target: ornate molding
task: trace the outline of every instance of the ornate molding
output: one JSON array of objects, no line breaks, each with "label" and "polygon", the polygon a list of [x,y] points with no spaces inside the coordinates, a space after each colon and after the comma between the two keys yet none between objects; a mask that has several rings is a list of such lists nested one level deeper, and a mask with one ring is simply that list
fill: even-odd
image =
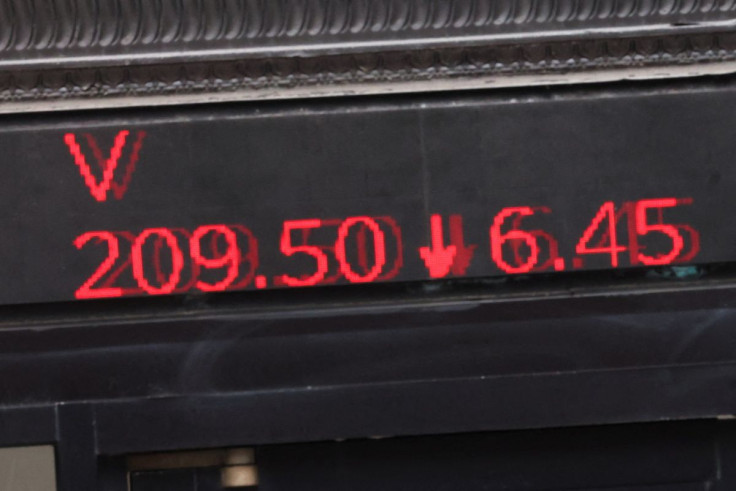
[{"label": "ornate molding", "polygon": [[313,57],[290,57],[111,67],[75,68],[0,72],[0,101],[7,103],[129,97],[144,98],[153,96],[213,93],[252,93],[251,98],[258,98],[258,92],[270,89],[290,89],[328,86],[349,89],[350,85],[391,84],[420,81],[452,80],[493,76],[546,75],[618,69],[690,65],[736,61],[736,31],[710,34],[566,41],[488,46],[329,55]]},{"label": "ornate molding", "polygon": [[104,105],[139,105],[163,95],[176,102],[176,96],[202,96],[197,101],[270,97],[274,91],[301,96],[394,91],[418,82],[451,88],[464,80],[551,76],[658,67],[733,63],[736,50],[736,0],[0,0],[0,112],[35,110],[73,106],[74,101],[106,101]]},{"label": "ornate molding", "polygon": [[487,40],[546,35],[558,35],[578,30],[577,37],[589,35],[591,30],[632,29],[651,29],[655,26],[679,26],[729,22],[736,17],[736,0],[0,0],[0,66],[68,64],[75,61],[81,64],[126,63],[144,58],[185,60],[197,56],[231,58],[294,50],[323,52],[373,50],[377,44],[389,47],[393,43],[418,42],[443,45],[479,37]]}]

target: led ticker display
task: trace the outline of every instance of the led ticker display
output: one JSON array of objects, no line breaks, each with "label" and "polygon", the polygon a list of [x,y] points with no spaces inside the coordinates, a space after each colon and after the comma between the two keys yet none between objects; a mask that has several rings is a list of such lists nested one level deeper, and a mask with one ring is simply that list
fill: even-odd
[{"label": "led ticker display", "polygon": [[[75,239],[74,244],[79,250],[89,246],[106,248],[107,256],[75,293],[76,298],[99,298],[146,294],[155,295],[195,291],[210,292],[253,287],[268,288],[268,277],[258,273],[258,241],[252,231],[243,225],[212,224],[200,226],[193,230],[160,227],[143,229],[138,235],[127,231],[100,231],[86,232]],[[274,287],[302,287],[333,284],[341,280],[348,283],[369,283],[394,279],[402,272],[404,247],[400,225],[391,217],[356,216],[340,220],[305,219],[284,221],[279,248],[285,258],[300,254],[311,259],[313,266],[307,273],[302,266],[296,274],[283,273],[272,278]],[[617,214],[614,202],[605,202],[588,225],[574,248],[572,269],[583,269],[585,255],[604,255],[607,267],[620,267],[622,253],[628,265],[661,266],[688,262],[694,259],[699,251],[700,235],[691,225],[666,223],[663,210],[692,203],[691,199],[663,198],[624,203]],[[569,266],[560,254],[560,243],[552,235],[540,229],[530,231],[521,228],[521,218],[535,214],[531,207],[503,208],[494,218],[489,234],[491,263],[502,273],[511,274],[566,270]],[[457,237],[445,245],[441,215],[435,214],[430,217],[431,245],[417,248],[431,279],[462,276],[474,257],[476,244],[467,249]],[[314,243],[310,239],[319,228],[335,229],[335,242]],[[626,242],[620,242],[618,226],[623,214],[628,225]],[[462,228],[462,216],[452,214],[450,220]]]},{"label": "led ticker display", "polygon": [[729,222],[735,208],[733,158],[736,143],[729,106],[736,96],[724,89],[696,93],[622,94],[618,99],[587,94],[523,100],[484,96],[377,103],[373,101],[208,107],[24,119],[9,119],[0,132],[4,161],[0,250],[5,258],[0,268],[0,303],[10,303],[307,287],[673,265],[729,261],[736,257],[736,229]]}]

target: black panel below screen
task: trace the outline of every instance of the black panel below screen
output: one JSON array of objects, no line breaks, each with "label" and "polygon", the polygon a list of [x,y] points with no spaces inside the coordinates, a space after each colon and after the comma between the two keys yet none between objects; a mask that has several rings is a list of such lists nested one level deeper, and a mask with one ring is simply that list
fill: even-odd
[{"label": "black panel below screen", "polygon": [[[0,187],[0,227],[0,304],[55,301],[87,296],[142,295],[147,291],[173,293],[224,288],[266,288],[284,286],[282,277],[341,284],[369,279],[399,281],[431,279],[420,248],[433,246],[432,231],[444,227],[437,249],[456,247],[447,260],[436,259],[436,278],[498,276],[508,270],[529,272],[642,266],[639,253],[660,262],[704,263],[736,260],[736,230],[725,226],[736,207],[734,153],[736,91],[730,87],[662,88],[657,85],[641,89],[625,88],[577,92],[566,90],[282,104],[241,105],[27,118],[7,117],[0,131],[4,178]],[[600,207],[609,201],[617,218],[617,252],[580,253],[576,246],[597,215],[600,219],[585,246],[589,249],[612,247],[607,211]],[[676,197],[678,203],[652,207],[641,223],[656,226],[649,231],[637,230],[636,201]],[[201,249],[197,256],[190,239],[199,226],[225,224],[234,235],[212,230],[194,240]],[[284,221],[316,219],[321,227],[296,224],[284,249]],[[500,257],[493,258],[489,228],[498,219]],[[506,236],[510,230],[531,231],[538,246],[536,262],[528,234]],[[222,257],[236,244],[235,269]],[[325,254],[325,274],[319,275],[319,254]],[[662,226],[682,237],[679,247]],[[345,224],[348,217],[368,217],[376,222],[360,220]],[[439,224],[431,229],[432,215],[439,215]],[[344,252],[338,251],[342,224]],[[139,238],[139,261],[132,253]],[[559,262],[551,260],[555,241]],[[112,231],[114,236],[84,233]]]},{"label": "black panel below screen", "polygon": [[[508,491],[702,491],[727,488],[733,464],[724,450],[734,444],[729,426],[703,421],[673,423],[581,428],[426,437],[396,438],[257,447],[256,452],[260,491],[400,491]],[[131,491],[212,491],[221,489],[218,467],[161,471],[135,472],[131,474]]]},{"label": "black panel below screen", "polygon": [[718,464],[713,458],[712,443],[707,436],[713,427],[710,423],[690,423],[678,425],[640,425],[414,438],[266,447],[260,448],[257,455],[260,466],[260,490],[265,491],[308,490],[335,491],[417,490],[452,491],[460,489],[467,491],[495,490],[534,491],[552,490],[687,491],[703,490],[708,481],[714,480]]},{"label": "black panel below screen", "polygon": [[137,472],[131,473],[130,486],[131,491],[218,491],[224,489],[220,485],[220,474],[219,469],[186,469],[180,470]]}]

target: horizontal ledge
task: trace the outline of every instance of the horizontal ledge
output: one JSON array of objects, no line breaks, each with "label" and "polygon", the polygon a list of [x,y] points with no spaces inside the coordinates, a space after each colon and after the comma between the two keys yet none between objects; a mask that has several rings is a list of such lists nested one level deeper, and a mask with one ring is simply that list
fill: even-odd
[{"label": "horizontal ledge", "polygon": [[97,449],[101,455],[197,448],[303,442],[382,436],[411,436],[479,431],[494,431],[659,421],[663,420],[716,418],[734,412],[734,406],[728,392],[733,383],[734,365],[721,365],[653,368],[594,372],[568,373],[441,381],[412,382],[324,389],[314,388],[264,393],[191,396],[102,403],[96,406]]},{"label": "horizontal ledge", "polygon": [[648,0],[615,1],[563,0],[528,1],[520,0],[407,0],[271,1],[232,0],[220,2],[205,0],[158,0],[154,1],[100,0],[71,4],[65,0],[8,0],[0,5],[0,67],[33,66],[37,68],[73,64],[142,62],[146,58],[162,61],[190,61],[193,57],[244,56],[274,56],[297,51],[301,53],[344,52],[368,49],[402,49],[407,46],[434,47],[470,42],[492,43],[551,38],[581,38],[605,35],[621,36],[635,33],[660,34],[662,30],[683,32],[706,29],[733,28],[736,3],[732,0],[715,0],[707,3],[667,2]]},{"label": "horizontal ledge", "polygon": [[455,32],[427,35],[395,37],[367,36],[327,36],[310,39],[289,38],[261,43],[244,42],[170,43],[112,48],[92,48],[25,50],[4,53],[1,47],[0,70],[41,70],[59,68],[84,68],[141,65],[287,57],[308,57],[396,51],[432,50],[463,47],[555,42],[572,40],[579,41],[624,38],[629,37],[707,34],[736,28],[736,20],[721,20],[701,23],[628,25],[619,21],[601,26],[581,25],[575,28],[537,28],[530,30],[523,30],[483,32],[476,29],[469,32]]},{"label": "horizontal ledge", "polygon": [[638,81],[725,75],[736,73],[736,61],[694,64],[675,64],[647,67],[617,68],[587,71],[517,75],[490,75],[473,77],[443,78],[428,80],[413,80],[385,82],[359,82],[334,85],[330,84],[289,87],[268,87],[260,89],[245,89],[230,91],[204,91],[193,93],[183,93],[117,96],[51,98],[47,99],[0,102],[0,114],[59,111],[111,109],[215,103],[278,100],[311,99],[317,98],[441,92],[455,90],[479,90],[542,86],[555,86],[577,84],[597,84],[624,81]]}]

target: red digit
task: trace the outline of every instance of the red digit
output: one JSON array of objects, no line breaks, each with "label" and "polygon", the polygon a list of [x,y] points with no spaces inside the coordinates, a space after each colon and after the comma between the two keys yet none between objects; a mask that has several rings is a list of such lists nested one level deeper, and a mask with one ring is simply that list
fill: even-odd
[{"label": "red digit", "polygon": [[[528,207],[512,207],[510,208],[504,208],[501,212],[497,214],[490,230],[491,256],[498,267],[505,272],[511,274],[525,273],[531,271],[533,267],[537,264],[539,256],[539,247],[537,241],[537,237],[531,233],[515,229],[503,233],[501,229],[505,220],[511,216],[517,214],[524,216],[534,215],[534,211]],[[524,241],[531,251],[525,263],[518,266],[513,266],[503,259],[503,244],[511,240],[519,240]]]},{"label": "red digit", "polygon": [[[343,274],[350,282],[359,283],[364,283],[374,281],[380,274],[385,263],[385,237],[377,222],[371,218],[367,217],[352,217],[345,220],[338,230],[338,238],[336,243],[335,254]],[[350,227],[360,222],[364,224],[372,231],[374,242],[374,265],[366,275],[362,276],[354,272],[351,268],[347,260],[346,253],[346,241]]]},{"label": "red digit", "polygon": [[686,263],[692,260],[700,250],[700,237],[698,232],[692,227],[688,225],[681,224],[676,227],[690,237],[689,243],[690,249],[686,252],[681,252],[681,256],[677,258],[675,262],[680,263]]},{"label": "red digit", "polygon": [[118,240],[113,233],[105,231],[87,232],[78,237],[74,242],[77,249],[81,249],[91,240],[96,238],[100,241],[106,241],[108,245],[108,257],[100,265],[97,269],[89,278],[75,293],[76,299],[97,298],[109,298],[122,296],[123,293],[121,288],[99,288],[93,289],[93,287],[104,275],[108,273],[119,256],[119,249]]},{"label": "red digit", "polygon": [[[553,267],[560,268],[564,268],[564,260],[560,266],[559,259],[559,248],[558,241],[550,234],[541,229],[526,231],[532,236],[536,238],[540,254],[536,262],[531,271],[543,271]],[[510,243],[515,261],[519,264],[523,262],[522,255],[523,251],[519,240],[512,240]],[[512,230],[520,230],[522,221],[526,217],[521,215],[517,215],[512,221]],[[535,207],[531,209],[535,214],[539,212],[550,215],[551,211],[548,207]],[[547,252],[547,259],[540,263],[545,251]]]},{"label": "red digit", "polygon": [[[390,257],[392,256],[395,258],[391,267],[387,271],[383,271],[382,274],[375,280],[385,281],[393,278],[398,275],[403,264],[403,246],[401,230],[398,224],[392,217],[386,216],[376,217],[376,219],[379,223],[387,226],[386,232],[395,244],[392,254],[387,255]],[[387,243],[391,244],[391,239]]]},{"label": "red digit", "polygon": [[[590,224],[586,229],[576,247],[576,254],[597,254],[599,253],[610,254],[612,267],[618,267],[618,254],[626,250],[626,246],[618,246],[617,239],[615,205],[611,200],[603,204],[595,216]],[[592,247],[587,246],[605,218],[608,220],[608,227],[603,236],[598,246]],[[609,246],[601,245],[608,237]]]},{"label": "red digit", "polygon": [[[199,269],[197,264],[193,263],[185,262],[181,275],[180,280],[175,289],[170,293],[181,293],[186,292],[192,289],[198,280]],[[158,282],[163,283],[167,281],[167,276],[161,265],[161,252],[162,248],[167,247],[165,238],[159,237],[155,241],[154,263]],[[174,235],[181,250],[183,245],[190,246],[191,232],[183,228],[168,228]],[[183,257],[191,256],[191,249],[182,250]]]},{"label": "red digit", "polygon": [[[155,228],[145,230],[137,237],[133,244],[132,255],[133,274],[139,285],[143,290],[152,295],[156,295],[172,293],[179,282],[181,277],[181,272],[184,266],[183,254],[173,233],[167,229],[163,228]],[[145,277],[143,269],[143,257],[142,248],[148,238],[154,235],[163,237],[171,251],[172,257],[172,271],[166,283],[157,288],[150,284]]]},{"label": "red digit", "polygon": [[[219,291],[225,290],[237,279],[239,270],[241,253],[237,243],[237,238],[234,231],[223,225],[207,225],[197,228],[194,232],[190,240],[190,248],[192,257],[197,265],[207,269],[218,269],[227,267],[227,274],[222,280],[215,283],[209,283],[202,281],[197,281],[195,285],[198,289],[206,292]],[[201,249],[201,243],[203,238],[209,233],[213,233],[213,241],[217,235],[224,237],[227,244],[227,251],[219,257],[211,258],[203,257]],[[216,247],[213,247],[214,252],[217,253]]]},{"label": "red digit", "polygon": [[[379,275],[372,281],[385,281],[397,276],[403,264],[403,248],[401,238],[401,231],[397,223],[392,217],[383,216],[370,218],[377,223],[384,235],[384,245],[386,266],[391,263],[390,268],[384,268]],[[375,266],[371,265],[376,262],[369,257],[369,251],[368,240],[374,242],[372,230],[363,222],[356,223],[357,229],[355,233],[355,242],[357,250],[357,264],[362,272],[365,274],[369,273]],[[340,269],[338,264],[338,270],[336,279],[344,275]],[[335,245],[330,250],[333,256],[336,256]],[[337,220],[337,229],[342,225],[342,221]],[[367,234],[370,230],[370,240]],[[351,227],[351,231],[356,230]]]},{"label": "red digit", "polygon": [[251,231],[243,226],[235,224],[227,227],[235,232],[236,238],[241,254],[238,259],[239,264],[237,280],[228,288],[232,289],[239,289],[247,287],[255,277],[259,261],[257,240]]},{"label": "red digit", "polygon": [[167,275],[162,266],[161,259],[161,252],[163,247],[169,247],[165,239],[161,236],[157,236],[153,242],[153,252],[152,256],[155,275],[156,281],[162,284],[167,283]]},{"label": "red digit", "polygon": [[[126,254],[121,255],[121,259],[115,267],[100,281],[100,285],[106,287],[110,287],[114,284],[121,284],[122,296],[131,295],[136,295],[141,293],[141,289],[137,286],[130,286],[130,281],[125,280],[133,280],[132,273],[132,260],[130,252]],[[135,239],[135,235],[126,231],[117,231],[113,233],[119,244],[119,250],[124,251],[129,251]],[[124,274],[128,271],[130,271],[130,275]]]},{"label": "red digit", "polygon": [[281,241],[281,251],[287,256],[291,256],[297,253],[304,253],[314,257],[317,263],[317,269],[315,273],[308,277],[304,278],[295,278],[284,274],[280,278],[284,283],[290,286],[311,286],[316,284],[324,278],[328,268],[327,261],[327,257],[319,247],[304,245],[294,246],[291,242],[292,239],[291,234],[293,230],[319,228],[322,223],[320,219],[312,219],[308,220],[301,220],[285,221]]},{"label": "red digit", "polygon": [[637,202],[635,211],[636,233],[641,236],[654,232],[662,233],[670,238],[673,244],[672,249],[669,253],[655,256],[649,256],[642,253],[637,253],[637,260],[646,265],[664,265],[672,263],[682,251],[684,244],[683,238],[675,225],[653,224],[647,224],[647,210],[653,208],[657,209],[661,212],[662,208],[676,207],[678,203],[677,199],[673,198],[665,198],[659,199],[642,200]]}]

